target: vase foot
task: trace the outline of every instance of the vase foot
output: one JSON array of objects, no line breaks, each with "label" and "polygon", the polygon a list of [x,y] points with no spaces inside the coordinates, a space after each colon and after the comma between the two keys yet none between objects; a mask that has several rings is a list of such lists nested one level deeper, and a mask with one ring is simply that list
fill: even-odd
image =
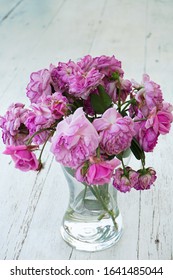
[{"label": "vase foot", "polygon": [[122,218],[120,213],[116,219],[117,226],[117,230],[113,225],[111,219],[102,219],[98,224],[98,220],[97,222],[97,226],[95,222],[82,222],[81,220],[79,224],[77,221],[75,221],[65,219],[61,227],[61,234],[64,240],[72,247],[78,250],[83,251],[94,252],[104,250],[112,246],[116,243],[118,242],[121,237],[122,233]]}]

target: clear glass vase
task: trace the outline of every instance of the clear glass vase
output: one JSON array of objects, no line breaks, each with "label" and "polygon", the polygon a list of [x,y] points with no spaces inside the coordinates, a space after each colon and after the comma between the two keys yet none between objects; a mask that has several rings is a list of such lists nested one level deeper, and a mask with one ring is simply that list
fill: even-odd
[{"label": "clear glass vase", "polygon": [[117,191],[111,184],[107,184],[100,186],[89,186],[79,182],[74,178],[74,172],[72,169],[62,167],[69,187],[70,197],[69,204],[62,221],[61,230],[61,234],[64,240],[71,246],[78,250],[87,251],[97,251],[105,249],[110,247],[116,243],[120,238],[122,234],[122,220],[117,203]]}]

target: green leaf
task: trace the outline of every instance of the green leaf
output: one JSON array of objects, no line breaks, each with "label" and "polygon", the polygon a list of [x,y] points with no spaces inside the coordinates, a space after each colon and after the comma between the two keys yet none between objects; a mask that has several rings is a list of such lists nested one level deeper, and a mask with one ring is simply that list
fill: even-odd
[{"label": "green leaf", "polygon": [[141,159],[145,159],[145,155],[143,150],[138,142],[134,137],[131,143],[131,147],[130,148],[132,152],[136,158],[136,159],[141,160]]},{"label": "green leaf", "polygon": [[95,113],[102,114],[110,107],[112,103],[112,99],[111,98],[106,92],[103,86],[99,84],[98,89],[99,94],[93,94],[89,95],[91,96],[91,104],[95,112]]},{"label": "green leaf", "polygon": [[108,184],[103,184],[105,185],[102,185],[97,188],[100,196],[104,201],[107,205],[109,201],[109,197]]},{"label": "green leaf", "polygon": [[120,113],[123,117],[128,116],[127,112],[122,110]]},{"label": "green leaf", "polygon": [[119,76],[120,76],[118,72],[113,72],[111,78],[111,79],[117,81],[115,80],[119,80]]}]

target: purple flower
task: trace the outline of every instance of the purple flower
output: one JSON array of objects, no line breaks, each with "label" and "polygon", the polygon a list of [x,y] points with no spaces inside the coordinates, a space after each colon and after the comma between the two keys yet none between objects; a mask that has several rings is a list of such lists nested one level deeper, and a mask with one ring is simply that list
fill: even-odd
[{"label": "purple flower", "polygon": [[66,97],[62,95],[63,94],[59,91],[60,92],[56,92],[51,95],[47,95],[43,100],[42,98],[42,102],[40,105],[44,107],[46,111],[46,107],[48,110],[47,109],[49,116],[49,117],[54,119],[57,120],[61,119],[67,113],[68,109],[68,104],[67,106],[68,101]]},{"label": "purple flower", "polygon": [[80,68],[81,69],[85,72],[87,72],[91,70],[91,69],[95,67],[94,59],[89,55],[84,56],[81,60],[80,58],[80,60],[77,64]]},{"label": "purple flower", "polygon": [[152,152],[155,147],[157,143],[159,134],[157,125],[154,122],[153,124],[153,119],[148,120],[144,120],[140,121],[139,120],[144,118],[140,111],[134,119],[134,121],[137,120],[134,123],[135,135],[135,137],[145,152]]},{"label": "purple flower", "polygon": [[100,84],[102,79],[103,79],[104,75],[102,74],[97,70],[93,68],[87,72],[82,71],[82,70],[77,73],[77,74],[72,76],[70,79],[69,89],[69,93],[78,98],[81,98],[85,100],[87,99],[91,91],[92,91]]},{"label": "purple flower", "polygon": [[156,146],[158,142],[158,138],[159,134],[154,131],[152,127],[151,127],[147,129],[144,126],[142,130],[141,128],[135,138],[137,139],[140,145],[146,153],[147,152],[152,152],[155,147]]},{"label": "purple flower", "polygon": [[157,110],[161,110],[163,106],[163,99],[161,90],[159,85],[149,79],[151,78],[146,74],[144,74],[143,77],[143,81],[140,85],[134,82],[133,81],[133,85],[138,91],[135,97],[136,101],[138,102],[138,106],[144,117],[147,117],[152,109],[156,106]]},{"label": "purple flower", "polygon": [[144,151],[149,152],[153,151],[153,150],[157,143],[158,137],[161,134],[165,134],[169,132],[170,130],[171,124],[173,120],[172,110],[172,106],[168,103],[163,103],[163,108],[157,112],[157,108],[155,107],[152,109],[146,120],[139,121],[139,120],[144,118],[144,117],[139,110],[138,113],[136,117],[133,119],[137,121],[136,123],[135,121],[134,128],[136,133],[135,137],[139,142]]},{"label": "purple flower", "polygon": [[110,57],[108,56],[102,55],[102,56],[94,58],[94,62],[95,68],[99,70],[99,71],[105,75],[110,77],[113,74],[111,73],[117,72],[122,77],[124,73],[122,69],[121,68],[121,62],[116,59],[115,56]]},{"label": "purple flower", "polygon": [[152,152],[155,147],[157,143],[159,134],[155,132],[153,128],[151,127],[147,129],[145,128],[140,131],[139,138],[139,142],[141,146],[145,152]]},{"label": "purple flower", "polygon": [[33,137],[33,143],[40,145],[44,143],[47,139],[50,134],[50,133],[49,129],[46,130],[46,128],[49,128],[54,123],[54,119],[50,111],[46,106],[42,106],[41,104],[33,104],[32,107],[33,110],[29,112],[28,117],[26,121],[26,125],[29,131],[30,138],[34,133],[41,131],[39,130],[45,129],[45,131],[39,133]]},{"label": "purple flower", "polygon": [[160,134],[165,134],[169,133],[171,126],[172,121],[173,123],[173,116],[172,112],[173,110],[173,106],[171,104],[164,102],[163,104],[163,108],[159,111],[158,111],[156,116],[158,123],[158,129]]},{"label": "purple flower", "polygon": [[59,61],[58,66],[51,69],[51,76],[53,83],[54,86],[56,90],[60,88],[60,89],[64,90],[69,88],[70,78],[75,75],[78,70],[79,72],[79,67],[74,62],[70,60],[70,61],[66,63],[60,62]]},{"label": "purple flower", "polygon": [[103,185],[109,183],[112,177],[114,169],[120,164],[120,161],[117,159],[113,159],[109,161],[105,161],[101,159],[95,158],[89,158],[91,159],[87,162],[78,167],[76,171],[75,176],[78,181],[87,183],[89,185]]},{"label": "purple flower", "polygon": [[39,169],[39,162],[36,158],[35,154],[31,151],[37,150],[38,148],[38,146],[29,146],[22,145],[18,146],[7,146],[5,151],[3,153],[11,156],[15,164],[15,166],[16,168],[21,170],[22,171],[37,170]]},{"label": "purple flower", "polygon": [[120,153],[130,147],[132,139],[134,135],[134,128],[133,130],[134,125],[133,120],[129,117],[123,117],[117,112],[115,108],[110,108],[103,114],[101,118],[97,119],[94,120],[93,124],[97,131],[98,131],[100,138],[100,146],[103,151],[109,155],[115,155]]},{"label": "purple flower", "polygon": [[27,90],[27,95],[31,102],[32,103],[38,103],[43,95],[50,95],[52,91],[51,88],[51,79],[49,70],[45,69],[34,72],[33,72],[30,77],[30,81],[26,88]]},{"label": "purple flower", "polygon": [[125,193],[126,192],[128,192],[137,184],[139,175],[136,171],[132,170],[132,168],[128,167],[124,170],[121,168],[119,168],[115,170],[115,174],[113,176],[113,186],[118,190]]},{"label": "purple flower", "polygon": [[119,99],[118,90],[120,93],[120,100],[124,102],[131,91],[132,87],[132,85],[130,81],[129,80],[125,80],[120,77],[119,80],[108,82],[106,84],[106,90],[109,95],[112,99],[115,104]]},{"label": "purple flower", "polygon": [[79,166],[84,162],[91,156],[95,155],[95,153],[99,143],[99,137],[94,127],[88,120],[85,116],[82,108],[78,108],[73,114],[65,118],[65,119],[58,123],[56,132],[52,138],[51,152],[54,154],[57,161],[68,167],[75,168]]},{"label": "purple flower", "polygon": [[156,175],[156,171],[152,168],[150,167],[146,169],[141,169],[137,171],[139,175],[138,181],[134,187],[137,190],[143,190],[150,189],[151,185],[153,184],[157,177]]},{"label": "purple flower", "polygon": [[9,145],[19,145],[24,144],[24,142],[28,139],[28,135],[29,133],[25,125],[25,123],[29,113],[29,110],[24,108],[25,105],[24,105],[20,103],[15,103],[17,104],[12,104],[8,109],[6,113],[3,117],[0,117],[0,126],[2,129],[2,136],[4,144]]}]

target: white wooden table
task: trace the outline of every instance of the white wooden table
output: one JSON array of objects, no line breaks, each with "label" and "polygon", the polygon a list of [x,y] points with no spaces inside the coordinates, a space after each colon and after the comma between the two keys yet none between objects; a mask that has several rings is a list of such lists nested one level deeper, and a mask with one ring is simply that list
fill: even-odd
[{"label": "white wooden table", "polygon": [[[94,56],[105,54],[114,55],[123,62],[123,68],[128,79],[134,78],[140,82],[143,72],[147,72],[155,82],[161,84],[165,99],[173,104],[173,0],[167,0],[121,0],[72,0],[0,0],[0,114],[3,115],[10,104],[17,101],[29,104],[25,95],[25,90],[31,72],[48,67],[50,63],[55,64],[59,61],[76,60],[88,53]],[[1,154],[5,147],[0,140],[0,259],[173,259],[173,150],[172,146],[173,128],[170,134],[161,138],[153,154],[147,156],[148,166],[153,166],[157,171],[158,178],[152,190],[143,192],[132,191],[128,194],[119,194],[119,204],[124,220],[124,234],[118,244],[105,251],[94,253],[85,253],[74,250],[61,239],[59,229],[62,217],[68,202],[68,189],[60,167],[53,158],[48,148],[45,153],[46,166],[44,170],[39,174],[33,172],[23,173],[15,169],[9,157]]]}]

